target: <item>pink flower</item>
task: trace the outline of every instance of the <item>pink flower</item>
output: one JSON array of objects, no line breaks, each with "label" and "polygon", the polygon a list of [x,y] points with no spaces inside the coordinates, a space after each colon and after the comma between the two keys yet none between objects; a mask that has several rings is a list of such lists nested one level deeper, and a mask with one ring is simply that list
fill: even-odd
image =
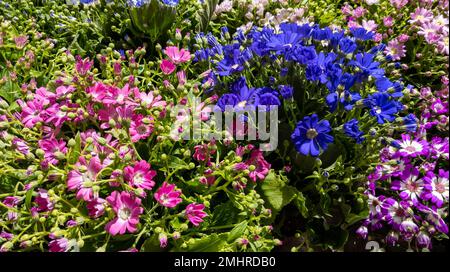
[{"label": "pink flower", "polygon": [[156,171],[150,169],[151,165],[145,161],[141,160],[132,167],[127,165],[124,169],[124,176],[125,180],[129,182],[131,186],[132,186],[148,190],[152,190],[155,183],[152,179],[156,176]]},{"label": "pink flower", "polygon": [[406,55],[406,50],[404,44],[400,42],[396,39],[392,39],[394,40],[389,41],[387,46],[384,51],[385,54],[391,56],[393,60],[399,60]]},{"label": "pink flower", "polygon": [[378,24],[376,24],[374,20],[368,20],[370,21],[363,20],[362,23],[362,27],[368,31],[376,31],[376,30],[378,26]]},{"label": "pink flower", "polygon": [[68,153],[67,152],[66,144],[64,140],[60,139],[58,140],[54,138],[49,138],[51,139],[43,139],[38,141],[39,147],[45,152],[44,156],[44,160],[48,163],[54,165],[56,165],[59,161],[57,157],[57,152],[64,154]]},{"label": "pink flower", "polygon": [[[80,157],[76,165],[77,169],[73,170],[68,173],[67,182],[67,186],[70,191],[77,190],[76,198],[79,200],[82,199],[86,201],[90,201],[95,199],[94,194],[92,188],[92,183],[96,181],[96,175],[101,171],[102,167],[99,157],[92,157],[89,162],[89,165],[86,161],[85,157]],[[83,165],[85,169],[81,169]]]},{"label": "pink flower", "polygon": [[364,15],[367,11],[367,10],[360,6],[358,7],[353,11],[353,15],[355,18],[359,18],[363,16],[364,16]]},{"label": "pink flower", "polygon": [[131,91],[128,83],[122,88],[118,88],[114,86],[110,86],[107,90],[108,90],[105,97],[103,98],[102,102],[105,104],[111,104],[115,105],[117,104],[122,105],[131,100],[130,97]]},{"label": "pink flower", "polygon": [[107,93],[107,86],[100,82],[96,82],[94,85],[88,88],[87,89],[87,93],[91,96],[93,101],[98,102],[102,102],[105,97]]},{"label": "pink flower", "polygon": [[194,147],[195,152],[194,150],[193,158],[198,161],[206,161],[209,157],[209,152],[208,145],[206,144],[201,144],[203,145],[198,145]]},{"label": "pink flower", "polygon": [[434,99],[433,103],[431,104],[430,109],[436,114],[446,114],[448,111],[448,102],[442,102],[441,99],[437,98],[438,99]]},{"label": "pink flower", "polygon": [[51,202],[47,193],[47,190],[43,189],[38,189],[38,194],[35,198],[35,203],[38,205],[37,210],[37,211],[42,212],[44,212],[53,210],[54,206],[54,204],[52,201]]},{"label": "pink flower", "polygon": [[393,22],[394,22],[393,18],[390,16],[383,18],[383,22],[384,26],[388,27],[388,28],[393,26]]},{"label": "pink flower", "polygon": [[182,86],[185,84],[187,80],[186,76],[186,72],[183,70],[180,71],[176,73],[178,79],[178,83],[181,87]]},{"label": "pink flower", "polygon": [[177,189],[175,189],[175,185],[173,184],[169,184],[166,182],[164,182],[161,187],[160,186],[156,192],[155,192],[154,196],[158,203],[164,206],[169,208],[173,208],[181,202],[183,201],[180,197],[181,193],[182,194],[181,190]]},{"label": "pink flower", "polygon": [[185,210],[185,214],[190,222],[195,226],[199,226],[200,223],[203,222],[203,219],[201,219],[207,216],[207,215],[208,214],[203,211],[205,207],[203,204],[201,204],[192,203],[188,205]]},{"label": "pink flower", "polygon": [[64,252],[68,251],[69,247],[68,246],[69,242],[68,239],[64,238],[59,238],[61,239],[56,239],[52,240],[49,244],[49,252]]},{"label": "pink flower", "polygon": [[434,24],[431,22],[426,22],[428,23],[424,23],[419,29],[418,34],[424,36],[426,41],[430,44],[437,43],[439,40],[441,36],[438,32],[439,32],[439,26]]},{"label": "pink flower", "polygon": [[76,64],[75,68],[79,75],[84,76],[87,74],[87,73],[91,68],[93,64],[93,61],[89,61],[91,60],[89,58],[83,59],[79,56],[76,56]]},{"label": "pink flower", "polygon": [[160,247],[163,248],[167,247],[168,243],[168,239],[166,234],[164,233],[160,233],[158,237],[160,243]]},{"label": "pink flower", "polygon": [[144,92],[138,92],[140,91],[136,88],[135,88],[134,92],[134,96],[142,103],[140,104],[147,108],[150,108],[159,107],[163,108],[168,104],[164,101],[163,101],[161,96],[159,95],[155,97],[154,93],[152,91],[148,93],[148,94]]},{"label": "pink flower", "polygon": [[24,35],[19,35],[21,36],[14,37],[14,41],[17,48],[20,49],[24,48],[28,41],[28,36]]},{"label": "pink flower", "polygon": [[432,20],[433,18],[433,13],[425,8],[417,7],[413,14],[411,13],[409,22],[413,24],[423,24]]},{"label": "pink flower", "polygon": [[[271,165],[264,159],[262,150],[256,149],[251,152],[251,156],[246,162],[246,163],[249,167],[250,172],[249,176],[252,181],[256,182],[258,178],[260,180],[264,180],[270,169]],[[254,166],[254,170],[252,170],[252,166]]]},{"label": "pink flower", "polygon": [[171,61],[164,59],[163,59],[160,65],[160,67],[164,74],[169,75],[173,73],[175,71],[176,67]]},{"label": "pink flower", "polygon": [[144,123],[144,119],[143,115],[139,114],[132,116],[132,119],[129,130],[130,135],[133,142],[137,142],[140,140],[145,139],[149,137],[153,130],[153,119],[150,115],[150,117],[146,117],[150,123]]},{"label": "pink flower", "polygon": [[107,197],[107,200],[116,214],[117,216],[114,220],[108,223],[105,228],[110,234],[114,236],[118,234],[123,234],[127,232],[134,233],[137,229],[137,225],[139,222],[139,216],[143,213],[144,209],[140,206],[141,204],[141,200],[127,192],[123,191],[119,193],[118,191],[114,191],[111,195]]},{"label": "pink flower", "polygon": [[405,6],[408,2],[408,0],[390,0],[390,2],[392,5],[398,9],[400,9]]},{"label": "pink flower", "polygon": [[35,123],[42,122],[43,118],[41,116],[41,112],[43,112],[43,102],[41,101],[34,100],[26,102],[26,103],[21,100],[16,101],[22,109],[21,114],[21,121],[27,128],[31,128],[37,124]]},{"label": "pink flower", "polygon": [[51,106],[44,111],[46,117],[45,120],[46,123],[50,123],[54,125],[56,127],[61,127],[63,123],[69,119],[67,115],[69,113],[66,111],[62,111],[60,105],[56,103]]},{"label": "pink flower", "polygon": [[168,56],[172,63],[177,64],[183,63],[188,61],[191,59],[191,55],[189,51],[184,49],[181,49],[181,50],[177,47],[173,46],[169,46],[165,48],[164,53]]},{"label": "pink flower", "polygon": [[93,200],[88,202],[86,206],[87,207],[89,216],[93,218],[97,218],[102,216],[104,214],[106,205],[106,200],[105,200],[101,198],[97,198]]}]

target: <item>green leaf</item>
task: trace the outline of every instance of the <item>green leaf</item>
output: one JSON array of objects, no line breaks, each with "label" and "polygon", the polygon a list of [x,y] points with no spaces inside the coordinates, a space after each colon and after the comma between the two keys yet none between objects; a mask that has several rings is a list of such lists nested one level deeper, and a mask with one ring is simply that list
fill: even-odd
[{"label": "green leaf", "polygon": [[260,187],[264,199],[268,204],[274,213],[278,213],[281,209],[292,201],[295,197],[299,195],[298,190],[294,187],[286,185],[287,182],[285,178],[280,177],[280,176],[275,174],[273,170],[271,170],[262,183]]},{"label": "green leaf", "polygon": [[31,208],[31,201],[33,193],[33,190],[28,190],[28,192],[26,194],[25,200],[25,204],[28,210]]},{"label": "green leaf", "polygon": [[195,239],[194,242],[193,242],[189,244],[187,249],[185,250],[188,252],[216,252],[220,251],[220,249],[227,245],[227,242],[226,242],[228,234],[224,233],[223,233],[219,235],[214,233],[214,234],[203,237],[199,239]]},{"label": "green leaf", "polygon": [[227,241],[230,243],[234,242],[235,240],[243,236],[246,229],[247,229],[248,223],[247,221],[243,221],[237,225],[229,232]]},{"label": "green leaf", "polygon": [[306,205],[306,199],[301,192],[297,192],[297,194],[294,200],[294,202],[295,206],[296,206],[303,217],[306,218],[308,217],[308,209]]},{"label": "green leaf", "polygon": [[213,210],[214,210],[211,221],[210,226],[217,226],[228,225],[236,223],[237,221],[239,210],[235,207],[231,201],[229,201],[216,206],[215,206]]},{"label": "green leaf", "polygon": [[347,226],[353,225],[354,224],[368,217],[369,212],[370,211],[366,210],[359,214],[354,214],[350,213],[347,217],[346,220]]},{"label": "green leaf", "polygon": [[0,97],[1,97],[6,100],[9,104],[13,103],[19,96],[20,92],[20,88],[17,83],[13,82],[10,80],[1,86],[0,91]]},{"label": "green leaf", "polygon": [[162,250],[159,242],[158,235],[154,234],[156,235],[153,235],[144,242],[142,246],[140,251],[147,252],[161,252]]}]

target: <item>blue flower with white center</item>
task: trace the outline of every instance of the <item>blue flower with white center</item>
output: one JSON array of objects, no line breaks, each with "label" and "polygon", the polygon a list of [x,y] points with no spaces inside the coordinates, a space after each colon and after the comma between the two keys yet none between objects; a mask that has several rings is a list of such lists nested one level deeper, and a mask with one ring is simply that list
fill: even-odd
[{"label": "blue flower with white center", "polygon": [[323,120],[319,121],[318,116],[314,114],[310,116],[305,116],[297,125],[291,138],[295,145],[296,150],[300,153],[306,156],[310,155],[313,156],[318,156],[321,151],[325,151],[327,148],[329,143],[333,143],[334,139],[329,133],[331,132],[331,126],[327,120]]},{"label": "blue flower with white center", "polygon": [[394,121],[395,117],[394,115],[399,111],[399,104],[395,101],[390,99],[389,95],[385,93],[379,93],[379,92],[369,96],[364,102],[365,105],[370,108],[370,114],[376,117],[379,124],[383,124],[386,122],[390,122]]}]

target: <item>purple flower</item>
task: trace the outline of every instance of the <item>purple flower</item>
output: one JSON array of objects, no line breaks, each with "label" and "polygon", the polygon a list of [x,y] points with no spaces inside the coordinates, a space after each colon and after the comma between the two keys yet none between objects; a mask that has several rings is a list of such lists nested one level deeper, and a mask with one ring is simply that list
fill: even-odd
[{"label": "purple flower", "polygon": [[406,241],[410,241],[419,230],[419,228],[411,219],[407,219],[402,222],[401,223],[399,229],[402,236]]},{"label": "purple flower", "polygon": [[366,239],[368,234],[368,230],[366,226],[363,226],[359,227],[356,231],[356,233],[360,238],[365,239]]},{"label": "purple flower", "polygon": [[313,156],[318,156],[321,150],[326,150],[329,143],[333,142],[334,138],[328,134],[331,130],[328,120],[324,120],[318,121],[318,116],[314,114],[310,116],[305,116],[297,125],[291,138],[295,145],[297,151],[306,156],[310,155]]},{"label": "purple flower", "polygon": [[428,154],[429,151],[428,146],[428,142],[425,140],[412,140],[410,135],[406,134],[401,134],[402,139],[401,141],[397,141],[400,147],[398,152],[401,156],[406,157],[414,157]]},{"label": "purple flower", "polygon": [[431,240],[430,236],[426,233],[422,231],[417,235],[416,239],[417,245],[422,248],[426,248],[430,249],[431,247]]}]

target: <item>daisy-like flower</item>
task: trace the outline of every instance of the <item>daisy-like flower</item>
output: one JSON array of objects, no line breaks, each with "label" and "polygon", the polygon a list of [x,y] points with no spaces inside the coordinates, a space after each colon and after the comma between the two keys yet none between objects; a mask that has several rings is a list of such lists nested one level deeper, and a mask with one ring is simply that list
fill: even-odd
[{"label": "daisy-like flower", "polygon": [[17,137],[14,137],[12,141],[12,147],[16,150],[24,155],[28,155],[30,153],[30,149],[27,143],[23,140]]},{"label": "daisy-like flower", "polygon": [[427,22],[420,26],[419,30],[417,33],[420,35],[424,36],[425,40],[430,44],[436,43],[439,41],[441,34],[440,36],[439,31],[440,27],[431,22]]},{"label": "daisy-like flower", "polygon": [[80,157],[76,165],[77,169],[73,170],[68,173],[67,182],[67,186],[70,191],[77,190],[76,197],[78,200],[82,199],[86,201],[90,201],[96,198],[92,189],[92,183],[96,181],[96,176],[102,170],[102,165],[98,157],[92,157],[88,163],[84,157]]},{"label": "daisy-like flower", "polygon": [[160,65],[160,67],[162,71],[165,75],[169,75],[173,73],[174,72],[176,68],[175,63],[174,65],[171,61],[164,59],[163,59]]},{"label": "daisy-like flower", "polygon": [[412,137],[408,134],[402,134],[402,141],[398,140],[397,142],[399,146],[398,154],[404,157],[415,157],[428,154],[429,150],[429,146],[427,141],[426,140],[422,140],[418,141],[410,138]]},{"label": "daisy-like flower", "polygon": [[185,214],[189,221],[195,226],[199,226],[200,223],[203,222],[203,218],[207,216],[207,215],[208,214],[203,211],[205,207],[203,204],[192,203],[188,205],[185,210]]},{"label": "daisy-like flower", "polygon": [[297,151],[304,155],[318,156],[321,150],[326,150],[329,143],[333,142],[334,138],[329,134],[331,131],[331,126],[327,120],[323,120],[319,121],[317,114],[312,114],[314,115],[304,117],[297,125],[291,138],[295,144]]},{"label": "daisy-like flower", "polygon": [[43,189],[38,189],[38,193],[34,200],[37,205],[38,205],[37,210],[37,211],[42,212],[50,211],[53,210],[54,206],[54,204],[49,198],[49,194],[48,196],[47,190]]},{"label": "daisy-like flower", "polygon": [[96,218],[100,217],[104,214],[106,206],[106,200],[105,200],[101,198],[97,198],[93,200],[88,202],[86,206],[88,210],[88,213],[91,218]]},{"label": "daisy-like flower", "polygon": [[403,201],[399,203],[395,199],[391,198],[388,198],[383,201],[382,205],[382,209],[384,216],[385,220],[397,227],[407,218],[411,216],[412,212],[412,211],[408,202]]},{"label": "daisy-like flower", "polygon": [[21,120],[25,127],[30,128],[34,127],[38,122],[42,122],[43,120],[41,113],[43,112],[44,108],[43,102],[35,99],[35,100],[30,101],[26,102],[26,103],[21,100],[17,101],[22,110],[21,115]]},{"label": "daisy-like flower", "polygon": [[419,198],[422,194],[424,190],[424,183],[422,179],[418,179],[420,174],[418,169],[414,167],[408,167],[403,173],[400,180],[396,180],[392,181],[391,185],[391,189],[401,191],[399,195],[403,200],[412,199],[413,203],[417,203]]},{"label": "daisy-like flower", "polygon": [[387,46],[384,51],[385,54],[392,57],[393,60],[399,60],[404,57],[406,56],[406,52],[405,45],[397,40],[398,39],[394,39],[390,41],[389,41]]},{"label": "daisy-like flower", "polygon": [[59,161],[58,157],[67,153],[66,143],[64,140],[60,139],[51,138],[49,139],[43,139],[38,141],[39,147],[45,152],[44,155],[44,160],[49,164],[56,165]]},{"label": "daisy-like flower", "polygon": [[164,49],[164,52],[169,58],[172,63],[177,64],[183,63],[188,61],[191,59],[191,55],[189,51],[182,48],[182,49],[177,48],[179,47],[173,46],[169,46]]},{"label": "daisy-like flower", "polygon": [[125,180],[132,186],[148,190],[151,190],[156,183],[152,180],[156,175],[156,171],[150,169],[151,165],[145,161],[141,160],[133,166],[126,166],[123,171]]},{"label": "daisy-like flower", "polygon": [[106,199],[111,206],[117,217],[112,221],[107,224],[105,228],[110,234],[114,236],[118,234],[123,234],[127,232],[133,233],[137,230],[137,226],[139,222],[139,217],[143,212],[144,210],[141,206],[141,200],[127,192],[123,191],[119,193],[118,191],[115,191]]},{"label": "daisy-like flower", "polygon": [[112,86],[108,87],[108,91],[102,101],[104,104],[108,104],[117,105],[117,104],[122,105],[126,103],[127,102],[131,101],[130,96],[132,90],[130,90],[129,84],[127,84],[122,88],[120,88]]},{"label": "daisy-like flower", "polygon": [[428,172],[424,179],[427,183],[424,187],[429,191],[424,194],[424,199],[429,200],[433,203],[438,207],[442,207],[446,201],[447,203],[449,199],[449,172],[439,168],[439,173],[437,176],[432,172]]},{"label": "daisy-like flower", "polygon": [[260,149],[256,149],[251,152],[250,158],[245,162],[250,172],[249,175],[250,179],[255,182],[259,179],[260,180],[264,180],[266,176],[269,172],[271,166],[264,158],[263,153]]},{"label": "daisy-like flower", "polygon": [[181,193],[182,194],[181,190],[177,189],[175,189],[175,185],[173,184],[169,184],[166,182],[164,182],[161,187],[158,188],[154,195],[155,198],[158,202],[161,205],[169,208],[173,208],[177,205],[183,201],[180,197]]},{"label": "daisy-like flower", "polygon": [[69,248],[69,240],[66,238],[58,238],[60,239],[55,239],[50,242],[49,245],[49,252],[67,252]]},{"label": "daisy-like flower", "polygon": [[[144,139],[148,138],[151,134],[153,130],[153,119],[151,116],[147,117],[146,116],[144,120],[144,116],[140,114],[136,114],[138,115],[133,115],[130,126],[129,131],[131,138],[132,142],[137,142]],[[146,123],[145,120],[149,120]]]},{"label": "daisy-like flower", "polygon": [[148,94],[144,92],[140,92],[137,88],[135,88],[134,93],[134,95],[139,102],[140,100],[141,105],[142,105],[147,108],[154,108],[159,107],[163,108],[168,104],[164,101],[163,101],[161,95],[155,96],[153,92],[151,90]]},{"label": "daisy-like flower", "polygon": [[411,19],[408,21],[411,23],[420,25],[430,21],[433,19],[433,13],[430,11],[426,9],[421,7],[417,7],[415,11],[410,15]]}]

